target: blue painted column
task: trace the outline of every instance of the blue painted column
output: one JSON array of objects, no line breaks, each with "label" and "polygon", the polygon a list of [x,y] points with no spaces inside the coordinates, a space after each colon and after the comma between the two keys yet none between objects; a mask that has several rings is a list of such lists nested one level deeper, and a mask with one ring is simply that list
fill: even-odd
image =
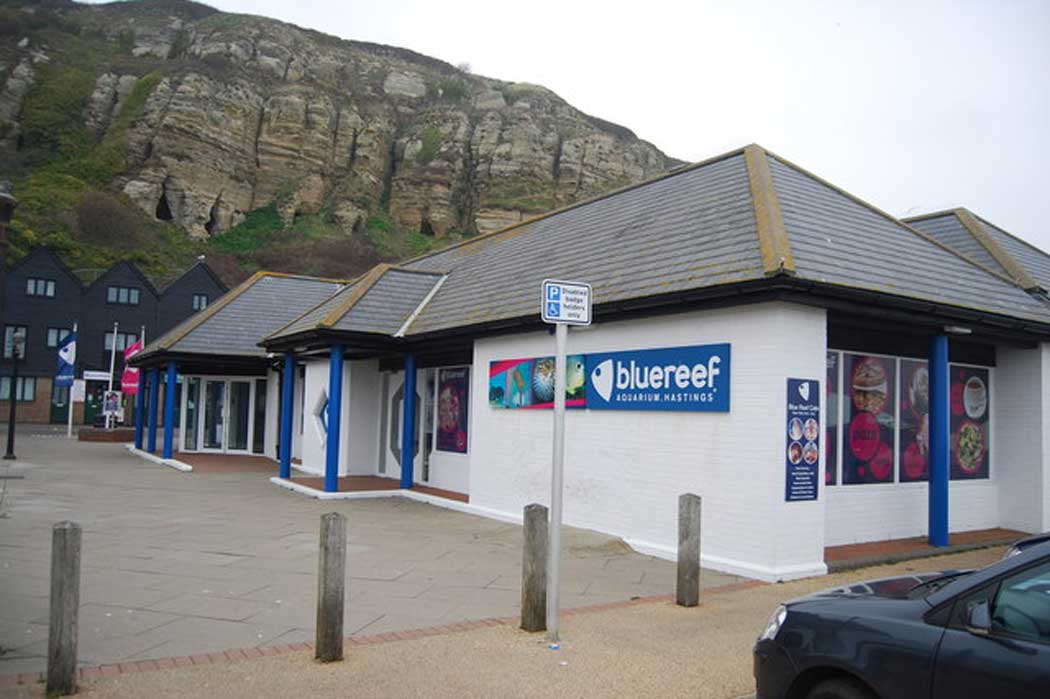
[{"label": "blue painted column", "polygon": [[294,352],[285,352],[284,357],[284,362],[282,374],[281,414],[279,454],[279,478],[291,478],[292,433],[294,416],[294,400],[296,365],[296,358]]},{"label": "blue painted column", "polygon": [[166,369],[166,380],[165,393],[163,447],[162,457],[166,459],[173,458],[173,444],[177,374],[175,362],[168,362]]},{"label": "blue painted column", "polygon": [[405,489],[413,488],[415,439],[416,381],[416,363],[414,355],[409,353],[404,355],[404,364],[405,374],[403,388],[402,434],[401,451],[401,471],[400,488]]},{"label": "blue painted column", "polygon": [[148,419],[147,424],[147,451],[151,453],[156,453],[156,442],[157,418],[159,398],[159,370],[156,368],[151,368],[148,373],[149,391]]},{"label": "blue painted column", "polygon": [[949,543],[949,474],[950,434],[949,429],[950,389],[947,336],[939,335],[931,339],[928,364],[929,378],[929,466],[928,541],[931,546],[946,547]]},{"label": "blue painted column", "polygon": [[134,417],[134,442],[135,448],[141,450],[143,446],[144,426],[144,415],[146,372],[145,370],[140,369],[138,386],[135,398]]},{"label": "blue painted column", "polygon": [[338,484],[342,393],[344,356],[344,345],[336,344],[330,347],[330,366],[328,391],[325,481],[324,487],[326,492],[338,492]]}]

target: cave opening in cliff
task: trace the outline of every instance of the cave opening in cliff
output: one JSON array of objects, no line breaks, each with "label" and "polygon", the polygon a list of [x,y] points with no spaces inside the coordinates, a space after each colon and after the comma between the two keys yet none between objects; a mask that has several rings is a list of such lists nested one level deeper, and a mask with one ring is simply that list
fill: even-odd
[{"label": "cave opening in cliff", "polygon": [[425,235],[431,237],[435,237],[436,233],[431,224],[428,218],[425,217],[421,219],[420,228],[420,234]]},{"label": "cave opening in cliff", "polygon": [[212,236],[220,232],[218,217],[220,198],[217,198],[210,210],[209,219],[205,224],[205,229],[208,235]]},{"label": "cave opening in cliff", "polygon": [[174,218],[166,196],[166,192],[162,191],[156,207],[155,215],[158,220],[166,221],[170,221]]}]

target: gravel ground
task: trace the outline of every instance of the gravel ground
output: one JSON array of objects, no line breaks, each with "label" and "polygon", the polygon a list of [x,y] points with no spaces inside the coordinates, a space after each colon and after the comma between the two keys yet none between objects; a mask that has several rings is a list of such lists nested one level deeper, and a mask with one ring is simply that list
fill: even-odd
[{"label": "gravel ground", "polygon": [[[700,607],[688,610],[657,602],[570,616],[563,621],[562,650],[550,650],[539,634],[528,634],[509,627],[490,627],[467,632],[350,648],[345,662],[326,665],[316,664],[309,653],[262,658],[236,663],[132,674],[83,684],[80,695],[96,699],[107,697],[279,697],[297,696],[428,697],[494,697],[686,696],[720,698],[749,696],[754,690],[751,668],[751,646],[772,609],[781,601],[847,582],[913,571],[976,567],[991,563],[1001,555],[1002,547],[860,570],[777,585],[764,586],[705,596]],[[13,688],[10,697],[40,697],[43,693],[40,686]]]}]

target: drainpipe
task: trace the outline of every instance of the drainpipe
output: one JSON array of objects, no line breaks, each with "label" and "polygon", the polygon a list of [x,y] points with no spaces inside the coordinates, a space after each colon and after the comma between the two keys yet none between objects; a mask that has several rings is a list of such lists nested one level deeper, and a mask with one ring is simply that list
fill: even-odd
[{"label": "drainpipe", "polygon": [[324,488],[326,492],[338,492],[340,437],[343,372],[344,362],[344,345],[336,344],[330,347],[330,365],[328,393],[325,480]]},{"label": "drainpipe", "polygon": [[286,479],[291,477],[292,434],[294,414],[294,400],[296,365],[296,358],[293,352],[289,351],[284,353],[284,363],[282,373],[281,416],[279,452],[279,478]]},{"label": "drainpipe", "polygon": [[405,373],[403,389],[402,439],[401,448],[401,471],[400,488],[405,489],[411,489],[413,485],[415,444],[416,430],[415,426],[416,394],[416,361],[413,354],[409,353],[404,355],[404,365]]},{"label": "drainpipe", "polygon": [[929,381],[929,466],[928,541],[931,546],[946,547],[949,543],[949,472],[950,434],[949,430],[950,388],[948,354],[948,338],[944,335],[937,335],[931,339],[928,359]]}]

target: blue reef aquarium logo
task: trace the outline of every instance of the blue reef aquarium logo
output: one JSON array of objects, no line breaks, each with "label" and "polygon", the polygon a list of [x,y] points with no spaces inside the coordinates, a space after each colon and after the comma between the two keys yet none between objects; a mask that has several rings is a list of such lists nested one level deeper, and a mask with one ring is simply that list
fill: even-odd
[{"label": "blue reef aquarium logo", "polygon": [[730,408],[730,361],[731,349],[729,344],[708,345],[642,350],[587,355],[587,366],[591,367],[587,391],[586,407],[590,409],[621,410],[665,410],[727,412]]}]

